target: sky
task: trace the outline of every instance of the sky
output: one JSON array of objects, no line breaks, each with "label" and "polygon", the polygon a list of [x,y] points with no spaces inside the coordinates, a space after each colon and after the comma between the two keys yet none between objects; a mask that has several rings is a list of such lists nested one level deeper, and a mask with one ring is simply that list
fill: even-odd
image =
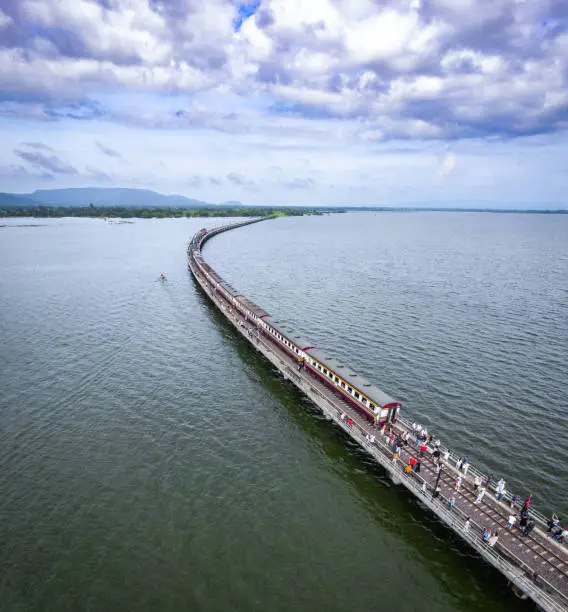
[{"label": "sky", "polygon": [[418,205],[565,208],[568,201],[568,0],[0,0],[0,191],[23,193],[41,189],[85,186],[146,188],[217,203],[233,199],[252,204],[297,205]]}]

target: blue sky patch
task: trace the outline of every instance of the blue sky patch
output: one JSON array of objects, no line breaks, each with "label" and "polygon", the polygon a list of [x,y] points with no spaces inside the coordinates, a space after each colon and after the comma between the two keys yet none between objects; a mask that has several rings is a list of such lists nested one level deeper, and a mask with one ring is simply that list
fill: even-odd
[{"label": "blue sky patch", "polygon": [[237,6],[238,14],[233,21],[234,31],[237,32],[239,31],[244,21],[255,14],[261,4],[261,0],[256,0],[246,3],[239,3]]}]

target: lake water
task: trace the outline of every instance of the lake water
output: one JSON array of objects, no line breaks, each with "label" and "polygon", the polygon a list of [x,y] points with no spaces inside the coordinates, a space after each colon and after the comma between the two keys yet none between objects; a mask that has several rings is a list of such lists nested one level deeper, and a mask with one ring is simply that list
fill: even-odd
[{"label": "lake water", "polygon": [[[31,610],[368,611],[372,609],[423,610],[531,610],[531,604],[518,602],[501,579],[404,491],[391,485],[383,472],[326,421],[232,330],[188,275],[185,247],[192,234],[212,220],[158,220],[110,225],[101,220],[2,220],[0,243],[0,610]],[[512,492],[533,493],[538,509],[568,514],[566,499],[568,455],[566,400],[568,393],[568,216],[449,213],[359,213],[268,221],[219,236],[206,245],[204,256],[228,281],[272,313],[288,319],[306,337],[361,372],[404,403],[404,411],[496,476],[505,476]],[[160,271],[169,275],[166,284],[156,281]]]}]

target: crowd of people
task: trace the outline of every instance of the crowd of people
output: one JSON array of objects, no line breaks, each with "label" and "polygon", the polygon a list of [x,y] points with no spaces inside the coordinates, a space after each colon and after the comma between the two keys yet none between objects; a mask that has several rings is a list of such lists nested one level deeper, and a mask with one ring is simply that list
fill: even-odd
[{"label": "crowd of people", "polygon": [[[440,440],[417,423],[412,423],[410,431],[396,431],[392,425],[384,423],[380,429],[380,435],[384,437],[384,442],[392,451],[392,464],[397,465],[401,457],[401,450],[406,447],[408,459],[403,468],[404,472],[410,476],[420,473],[426,453],[430,454],[437,476],[449,464],[450,453],[447,449],[442,453]],[[514,494],[506,501],[506,482],[502,477],[495,485],[495,498],[497,502],[509,504],[510,512],[504,529],[508,531],[518,528],[524,537],[528,537],[536,526],[536,522],[530,516],[530,508],[533,496],[529,494],[521,506],[519,495]],[[468,456],[462,456],[455,462],[456,477],[454,483],[454,492],[449,493],[446,503],[448,511],[453,511],[456,505],[456,498],[465,482],[471,464]],[[480,504],[492,484],[493,478],[491,474],[484,476],[476,473],[473,479],[474,504]],[[549,523],[548,530],[554,540],[561,543],[568,542],[568,529],[560,526],[560,520],[555,513]],[[493,548],[499,540],[499,530],[494,527],[485,527],[482,533],[482,540]],[[433,498],[439,497],[441,493],[438,477],[433,493]],[[376,444],[376,435],[366,434],[367,444]],[[464,524],[464,530],[469,531],[471,527],[471,518],[467,517]],[[347,419],[347,425],[352,426],[352,420],[342,414],[342,420]],[[427,485],[425,480],[422,485],[422,492],[426,493]],[[520,507],[517,515],[513,510]]]}]

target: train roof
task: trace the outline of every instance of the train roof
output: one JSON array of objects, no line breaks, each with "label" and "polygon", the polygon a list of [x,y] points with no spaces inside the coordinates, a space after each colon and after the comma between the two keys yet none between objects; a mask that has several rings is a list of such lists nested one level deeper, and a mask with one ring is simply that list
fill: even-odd
[{"label": "train roof", "polygon": [[269,314],[266,311],[247,298],[241,295],[238,299],[241,304],[251,312],[258,317],[265,317]]},{"label": "train roof", "polygon": [[312,357],[342,378],[346,383],[355,388],[372,400],[378,405],[382,407],[394,404],[401,404],[364,377],[356,373],[349,367],[343,364],[341,361],[334,358],[320,350],[316,349],[310,349],[305,352]]},{"label": "train roof", "polygon": [[262,319],[288,339],[292,341],[303,350],[314,346],[310,342],[299,335],[289,323],[280,319],[275,319],[270,315]]},{"label": "train roof", "polygon": [[220,286],[226,290],[229,294],[235,297],[239,295],[239,292],[229,283],[221,279]]},{"label": "train roof", "polygon": [[224,283],[223,279],[219,276],[217,272],[211,268],[212,267],[208,264],[204,262],[204,263],[201,264],[205,271],[218,283]]}]

